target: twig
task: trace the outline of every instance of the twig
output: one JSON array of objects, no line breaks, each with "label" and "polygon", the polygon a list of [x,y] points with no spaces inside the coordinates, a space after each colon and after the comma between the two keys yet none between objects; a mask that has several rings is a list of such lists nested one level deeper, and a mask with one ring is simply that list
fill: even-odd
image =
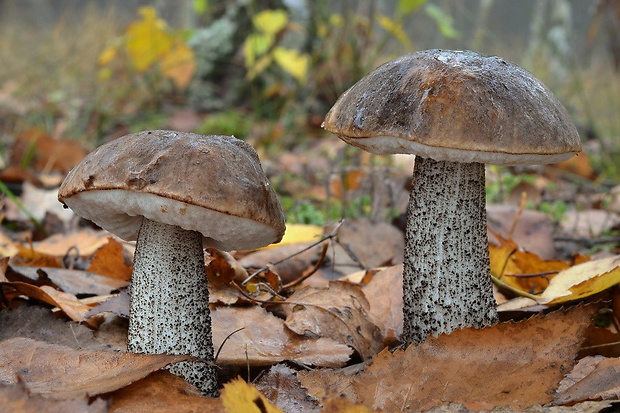
[{"label": "twig", "polygon": [[222,349],[227,340],[232,336],[238,332],[245,329],[245,327],[238,328],[240,329],[235,330],[226,336],[226,338],[224,339],[219,347],[214,359],[213,363],[217,363],[217,360]]},{"label": "twig", "polygon": [[289,283],[282,286],[282,289],[288,289],[298,285],[305,280],[314,274],[322,265],[325,259],[329,244],[327,241],[324,241],[322,247],[320,255],[317,261],[314,266],[310,269],[305,271],[304,272],[301,277]]},{"label": "twig", "polygon": [[516,213],[514,218],[510,229],[508,233],[508,238],[511,240],[515,229],[526,206],[527,194],[524,190],[521,194],[521,199],[519,208]]},{"label": "twig", "polygon": [[508,273],[503,273],[502,276],[519,278],[525,278],[544,277],[546,280],[548,275],[556,274],[560,272],[561,271],[555,270],[552,270],[543,272],[535,273],[524,274]]},{"label": "twig", "polygon": [[615,243],[620,243],[620,236],[616,237],[604,237],[592,239],[590,238],[582,238],[560,237],[554,237],[554,241],[561,242],[572,242],[582,244],[586,247],[592,247],[598,244]]},{"label": "twig", "polygon": [[531,294],[507,284],[498,278],[494,277],[496,276],[491,275],[492,280],[498,287],[506,289],[512,292],[517,295],[524,297],[529,298],[535,301],[537,301],[539,297],[535,295]]},{"label": "twig", "polygon": [[[324,237],[318,241],[286,257],[271,264],[275,266],[311,249],[329,239],[333,239],[342,225],[345,220],[340,220],[330,234]],[[270,266],[265,266],[260,268],[247,277],[241,284],[243,286],[253,278],[262,272],[268,270]]]}]

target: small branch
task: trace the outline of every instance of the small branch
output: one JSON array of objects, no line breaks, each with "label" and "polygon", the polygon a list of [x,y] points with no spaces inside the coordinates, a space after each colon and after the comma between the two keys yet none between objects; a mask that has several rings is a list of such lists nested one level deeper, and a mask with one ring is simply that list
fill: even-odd
[{"label": "small branch", "polygon": [[615,237],[604,237],[592,239],[593,238],[582,238],[560,237],[554,237],[554,241],[561,242],[572,242],[582,244],[586,247],[592,247],[599,244],[616,243],[620,243],[620,236]]},{"label": "small branch", "polygon": [[245,327],[238,328],[240,329],[235,330],[226,336],[226,338],[224,339],[219,347],[214,359],[213,364],[217,363],[217,360],[224,345],[229,338],[238,332],[245,329]]},{"label": "small branch", "polygon": [[492,281],[499,287],[510,291],[519,296],[520,296],[532,299],[532,300],[537,301],[539,297],[535,295],[531,294],[507,284],[501,280],[492,275],[491,274]]},{"label": "small branch", "polygon": [[[275,266],[286,261],[311,249],[327,240],[334,238],[345,220],[341,220],[332,231],[329,235],[326,236],[314,243],[293,254],[275,262],[271,264]],[[264,271],[268,270],[270,266],[265,266],[260,268],[247,277],[241,284],[243,286],[253,278]]]},{"label": "small branch", "polygon": [[322,265],[325,259],[329,244],[326,240],[323,243],[321,252],[319,258],[315,264],[311,269],[304,271],[301,277],[289,283],[282,286],[282,289],[288,289],[296,286],[300,284],[305,280],[314,274]]},{"label": "small branch", "polygon": [[502,277],[507,276],[505,277],[526,278],[543,277],[548,280],[547,276],[559,273],[561,271],[554,270],[550,270],[552,271],[547,271],[538,273],[520,274],[510,273],[506,273],[502,274]]}]

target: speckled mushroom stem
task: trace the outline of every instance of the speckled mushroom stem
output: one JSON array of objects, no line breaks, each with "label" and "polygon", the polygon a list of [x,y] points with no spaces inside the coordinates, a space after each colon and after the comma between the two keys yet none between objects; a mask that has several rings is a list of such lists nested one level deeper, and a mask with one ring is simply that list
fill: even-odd
[{"label": "speckled mushroom stem", "polygon": [[438,161],[416,157],[413,178],[413,186],[409,202],[403,282],[404,314],[403,340],[406,346],[423,341],[431,334],[449,333],[458,328],[473,326],[478,328],[493,324],[498,320],[490,275],[485,200],[485,174],[484,165],[479,163],[461,163]]},{"label": "speckled mushroom stem", "polygon": [[[204,253],[202,247],[202,235],[195,231],[188,231],[178,227],[149,220],[144,217],[138,236],[136,247],[131,285],[131,300],[128,345],[129,351],[148,354],[188,354],[213,361],[213,350],[207,281],[204,264]],[[204,394],[214,397],[218,396],[217,385],[217,373],[214,367],[204,362],[182,362],[169,367],[170,371],[182,377],[200,389]]]}]

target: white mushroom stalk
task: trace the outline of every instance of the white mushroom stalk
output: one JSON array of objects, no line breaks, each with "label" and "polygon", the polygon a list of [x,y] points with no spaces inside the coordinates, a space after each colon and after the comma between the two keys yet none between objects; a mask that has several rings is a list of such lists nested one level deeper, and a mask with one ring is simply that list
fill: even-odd
[{"label": "white mushroom stalk", "polygon": [[198,232],[185,230],[179,227],[153,221],[144,218],[138,236],[136,247],[131,285],[131,296],[130,319],[128,337],[128,350],[136,353],[151,354],[178,354],[195,356],[203,360],[178,363],[170,367],[170,371],[184,378],[206,394],[213,397],[217,396],[217,373],[213,364],[213,350],[209,304],[209,296],[202,243],[203,236]]},{"label": "white mushroom stalk", "polygon": [[412,190],[408,209],[409,215],[406,231],[406,244],[403,277],[404,318],[403,341],[406,345],[423,342],[430,334],[449,333],[456,329],[468,326],[481,327],[495,323],[497,315],[489,269],[489,260],[485,203],[485,175],[484,164],[438,161],[416,157]]}]

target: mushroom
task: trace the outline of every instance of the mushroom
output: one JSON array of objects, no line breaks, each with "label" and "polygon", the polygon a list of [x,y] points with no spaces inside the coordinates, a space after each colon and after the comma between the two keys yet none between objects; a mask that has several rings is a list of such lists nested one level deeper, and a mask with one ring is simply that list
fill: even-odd
[{"label": "mushroom", "polygon": [[523,165],[555,163],[570,158],[581,150],[579,136],[566,110],[549,89],[527,71],[498,57],[488,57],[469,51],[427,50],[406,55],[383,64],[355,84],[340,97],[326,116],[323,127],[350,144],[376,154],[416,154],[408,213],[403,281],[404,314],[403,341],[406,346],[423,341],[431,334],[437,335],[468,326],[482,327],[497,322],[497,314],[490,276],[485,201],[485,163],[501,165]]},{"label": "mushroom", "polygon": [[255,248],[280,241],[284,231],[284,216],[279,202],[262,169],[257,154],[249,144],[230,136],[207,136],[169,131],[146,131],[128,135],[105,144],[91,153],[67,175],[59,190],[58,199],[77,214],[128,241],[137,240],[131,284],[131,299],[128,347],[131,352],[153,354],[190,354],[200,359],[174,364],[169,370],[184,378],[209,396],[217,396],[217,375],[213,363],[213,347],[203,246],[226,250]]}]

